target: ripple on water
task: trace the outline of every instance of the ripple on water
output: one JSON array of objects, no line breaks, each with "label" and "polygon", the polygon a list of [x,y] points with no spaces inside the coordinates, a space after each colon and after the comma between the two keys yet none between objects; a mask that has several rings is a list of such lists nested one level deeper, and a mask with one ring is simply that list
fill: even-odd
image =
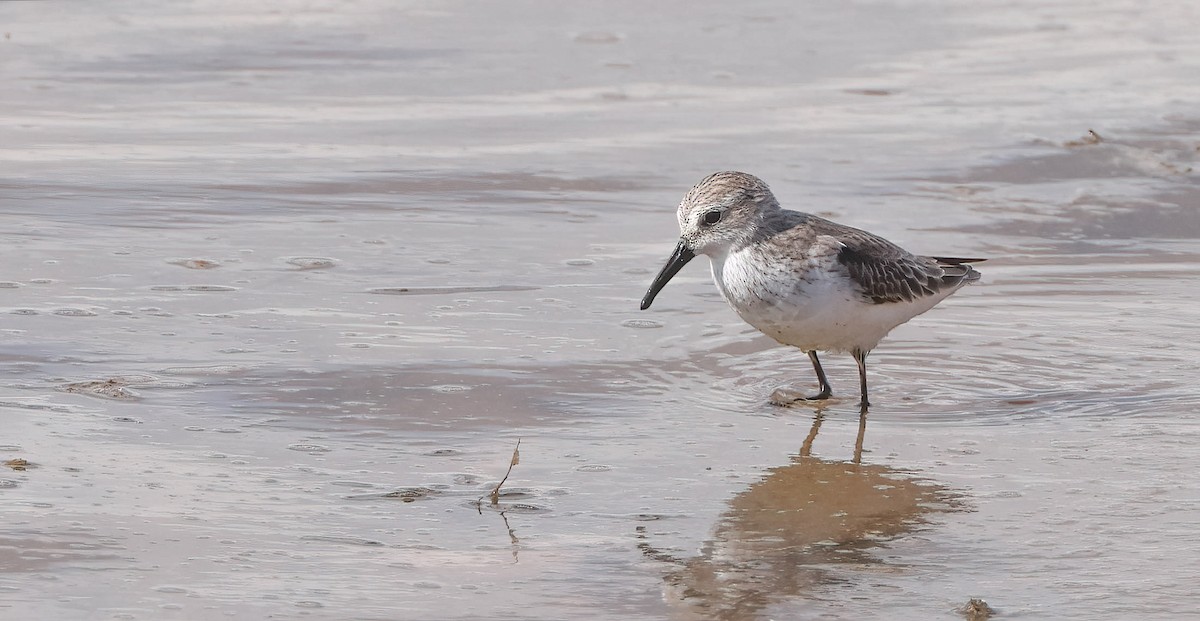
[{"label": "ripple on water", "polygon": [[356,488],[373,488],[377,486],[373,483],[364,481],[346,480],[335,480],[330,482],[331,485],[335,485]]},{"label": "ripple on water", "polygon": [[651,329],[664,327],[664,323],[656,320],[646,319],[629,319],[621,322],[621,326],[630,328],[641,329]]},{"label": "ripple on water", "polygon": [[573,40],[578,43],[591,44],[611,44],[620,42],[621,38],[618,34],[612,32],[600,31],[591,31],[578,34]]},{"label": "ripple on water", "polygon": [[359,537],[345,536],[317,535],[308,535],[299,538],[304,541],[313,541],[364,546],[380,546],[384,545],[381,541]]},{"label": "ripple on water", "polygon": [[329,452],[332,450],[330,447],[318,444],[310,443],[295,443],[287,446],[289,450],[312,453],[320,453]]},{"label": "ripple on water", "polygon": [[237,291],[237,288],[223,285],[210,285],[200,284],[198,285],[190,285],[186,286],[176,285],[155,285],[150,287],[150,291],[175,292],[185,291],[204,292],[228,292]]},{"label": "ripple on water", "polygon": [[512,285],[499,285],[495,286],[468,286],[414,287],[384,287],[368,289],[368,293],[384,295],[435,295],[490,292],[509,292],[528,291],[540,289],[540,287]]},{"label": "ripple on water", "polygon": [[324,257],[290,257],[285,259],[286,263],[300,270],[308,270],[325,269],[333,267],[337,264],[335,259]]},{"label": "ripple on water", "polygon": [[[540,513],[549,512],[550,508],[544,506],[528,503],[507,503],[501,502],[493,508],[501,510],[506,513]],[[483,506],[489,506],[486,502]]]},{"label": "ripple on water", "polygon": [[446,384],[442,385],[428,386],[429,389],[439,393],[448,394],[458,393],[470,391],[472,388],[471,386],[454,384]]},{"label": "ripple on water", "polygon": [[240,365],[218,364],[216,365],[190,366],[182,366],[168,367],[161,370],[162,373],[170,375],[226,375],[248,370],[250,367]]},{"label": "ripple on water", "polygon": [[77,308],[69,308],[61,308],[53,310],[52,314],[61,316],[78,317],[97,316],[96,312],[90,310]]},{"label": "ripple on water", "polygon": [[167,261],[168,264],[176,265],[190,269],[213,269],[221,266],[218,261],[199,258],[175,258]]},{"label": "ripple on water", "polygon": [[350,499],[376,499],[381,498],[398,499],[404,502],[412,502],[418,500],[430,498],[441,494],[441,491],[427,487],[416,486],[401,488],[380,494],[374,494],[358,495],[350,497]]}]

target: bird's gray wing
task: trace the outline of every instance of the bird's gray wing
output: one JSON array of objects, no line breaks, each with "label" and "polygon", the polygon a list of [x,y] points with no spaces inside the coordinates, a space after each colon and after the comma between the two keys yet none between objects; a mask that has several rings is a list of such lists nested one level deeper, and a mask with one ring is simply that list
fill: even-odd
[{"label": "bird's gray wing", "polygon": [[841,245],[837,255],[837,262],[844,267],[850,277],[860,288],[864,297],[877,304],[908,302],[957,288],[966,282],[977,280],[980,274],[967,263],[980,259],[943,259],[915,255],[884,239],[867,232],[826,221],[813,226],[822,236],[827,235],[836,239]]}]

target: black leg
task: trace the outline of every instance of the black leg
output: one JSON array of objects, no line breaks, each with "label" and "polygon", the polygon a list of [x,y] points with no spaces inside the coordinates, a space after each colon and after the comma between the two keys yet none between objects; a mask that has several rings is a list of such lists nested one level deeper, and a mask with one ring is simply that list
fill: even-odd
[{"label": "black leg", "polygon": [[859,350],[854,350],[852,354],[858,366],[860,378],[860,390],[861,398],[860,407],[862,412],[866,412],[869,407],[868,391],[867,384],[866,365],[865,360],[868,352]]},{"label": "black leg", "polygon": [[816,395],[805,397],[809,400],[824,400],[830,398],[832,391],[822,367],[818,358],[815,350],[807,352],[812,362],[819,381],[820,392]]}]

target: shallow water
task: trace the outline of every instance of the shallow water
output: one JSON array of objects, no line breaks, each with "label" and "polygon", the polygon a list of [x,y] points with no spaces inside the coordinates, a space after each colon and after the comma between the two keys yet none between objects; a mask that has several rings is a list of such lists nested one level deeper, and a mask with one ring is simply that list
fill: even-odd
[{"label": "shallow water", "polygon": [[[0,460],[27,459],[29,467],[0,472],[0,614],[50,619],[309,619],[954,618],[971,597],[983,598],[1005,618],[1178,619],[1197,607],[1200,427],[1193,341],[1200,282],[1196,9],[1189,3],[889,3],[617,4],[285,3],[268,10],[209,0],[188,5],[9,3],[1,46],[7,90],[0,182]],[[851,396],[857,373],[849,357],[824,358],[837,398],[822,406],[772,407],[766,399],[777,386],[814,389],[808,359],[758,336],[721,303],[700,260],[677,276],[646,313],[636,303],[675,242],[674,206],[692,182],[720,168],[746,169],[768,180],[784,203],[875,231],[919,252],[988,256],[983,281],[894,332],[869,359],[874,407],[863,421]],[[503,475],[519,438],[521,455],[494,507],[486,497]]]}]

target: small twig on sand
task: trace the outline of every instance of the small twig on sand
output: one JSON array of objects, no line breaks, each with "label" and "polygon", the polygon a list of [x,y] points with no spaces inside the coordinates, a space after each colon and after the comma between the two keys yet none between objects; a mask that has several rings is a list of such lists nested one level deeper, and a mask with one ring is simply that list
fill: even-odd
[{"label": "small twig on sand", "polygon": [[[499,493],[502,486],[507,480],[514,466],[518,465],[520,461],[519,447],[521,440],[519,437],[517,443],[512,455],[509,466],[503,478],[490,493],[490,501],[493,506],[499,505]],[[481,505],[484,495],[477,500],[477,508]]]}]

